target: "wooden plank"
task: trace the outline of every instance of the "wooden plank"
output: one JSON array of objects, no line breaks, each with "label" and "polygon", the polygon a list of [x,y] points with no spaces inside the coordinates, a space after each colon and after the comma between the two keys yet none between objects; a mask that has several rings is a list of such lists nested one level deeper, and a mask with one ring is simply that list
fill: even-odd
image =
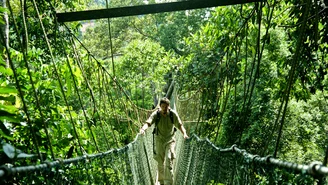
[{"label": "wooden plank", "polygon": [[141,15],[168,12],[186,10],[205,8],[232,5],[264,1],[262,0],[186,0],[186,1],[166,3],[162,3],[145,5],[134,6],[105,9],[93,10],[73,12],[61,13],[56,14],[58,22],[69,22],[74,21],[89,20],[107,18],[111,18],[120,17]]}]

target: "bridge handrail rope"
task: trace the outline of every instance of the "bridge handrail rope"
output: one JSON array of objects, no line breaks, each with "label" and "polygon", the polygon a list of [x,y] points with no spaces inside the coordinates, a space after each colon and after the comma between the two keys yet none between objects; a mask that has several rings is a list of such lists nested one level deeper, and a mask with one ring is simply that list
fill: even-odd
[{"label": "bridge handrail rope", "polygon": [[137,134],[137,135],[133,141],[127,145],[121,148],[117,149],[112,149],[105,152],[103,152],[92,154],[87,154],[77,157],[66,159],[57,159],[52,161],[48,161],[41,164],[35,165],[24,166],[16,167],[12,167],[0,166],[0,177],[2,177],[6,175],[13,175],[20,172],[28,172],[39,171],[59,166],[63,165],[67,165],[89,159],[104,157],[104,156],[109,155],[113,153],[118,152],[118,153],[125,150],[137,141],[138,137],[140,137],[140,134]]},{"label": "bridge handrail rope", "polygon": [[328,174],[328,167],[325,166],[320,163],[322,162],[315,162],[317,161],[312,162],[308,165],[295,163],[282,160],[275,158],[271,156],[261,157],[259,155],[255,155],[247,152],[246,150],[238,148],[237,145],[232,145],[231,147],[227,148],[220,148],[214,145],[208,138],[204,139],[200,139],[197,135],[193,134],[190,138],[189,140],[193,138],[195,138],[196,141],[200,142],[204,141],[206,142],[219,152],[226,153],[236,153],[243,156],[244,159],[250,159],[248,160],[244,160],[249,162],[250,163],[255,162],[264,165],[272,165],[278,168],[283,168],[295,171],[296,172],[300,172],[304,174],[308,174],[314,176],[318,175],[322,175],[327,176]]},{"label": "bridge handrail rope", "polygon": [[[262,157],[247,152],[246,150],[238,148],[235,144],[228,148],[220,148],[216,146],[210,141],[206,138],[207,139],[200,139],[197,135],[193,134],[186,142],[194,140],[198,142],[204,142],[209,145],[218,152],[223,153],[235,153],[242,156],[246,162],[250,163],[257,163],[266,166],[272,165],[276,168],[282,168],[290,170],[304,174],[308,174],[312,176],[322,175],[323,176],[328,176],[328,167],[324,166],[317,162],[313,162],[308,165],[303,164],[299,164],[278,159],[271,157],[273,156]],[[114,153],[118,153],[123,152],[128,149],[131,145],[135,144],[140,136],[138,133],[133,141],[127,145],[121,148],[117,149],[112,149],[105,152],[98,153],[92,154],[87,154],[78,157],[66,159],[57,159],[52,161],[48,161],[41,164],[35,165],[24,166],[14,167],[8,167],[4,166],[0,167],[0,177],[9,176],[13,176],[18,173],[23,172],[29,172],[40,171],[53,168],[54,167],[60,167],[60,166],[72,164],[90,159],[101,158],[105,156],[110,155]]]},{"label": "bridge handrail rope", "polygon": [[[137,134],[134,140],[120,149],[118,145],[116,149],[110,149],[109,145],[106,140],[108,151],[101,152],[93,135],[85,110],[82,109],[88,127],[98,153],[88,154],[82,151],[81,143],[79,145],[82,155],[77,157],[65,159],[56,158],[52,150],[51,139],[47,132],[48,127],[47,122],[42,119],[43,126],[47,136],[47,142],[49,142],[52,161],[43,161],[38,151],[39,157],[41,160],[41,164],[23,166],[9,167],[4,165],[0,167],[0,177],[9,177],[17,175],[22,172],[30,172],[47,170],[56,167],[57,171],[64,166],[81,162],[87,162],[91,159],[100,159],[100,165],[105,183],[108,179],[103,160],[105,156],[128,151],[135,144],[140,146],[141,141],[146,151],[145,142],[150,142],[139,139],[141,135]],[[283,168],[304,174],[308,174],[314,177],[323,176],[328,176],[328,167],[318,162],[313,162],[308,165],[295,163],[281,160],[271,156],[263,157],[249,153],[246,150],[238,148],[236,144],[228,148],[219,148],[207,139],[200,139],[197,135],[193,134],[186,142],[195,141],[205,143],[215,152],[236,154],[242,157],[247,164],[259,164],[263,166],[272,166],[279,169]],[[114,91],[115,95],[123,97],[125,96],[127,100],[132,106],[139,122],[142,120],[138,117],[141,115],[137,110],[148,112],[155,111],[142,108],[135,104],[131,99],[115,76],[111,75],[101,63],[93,56],[76,36],[69,30],[68,26],[64,24],[72,36],[70,40],[73,46],[73,52],[87,87],[90,91],[93,105],[93,113],[98,112],[97,103],[94,96],[93,88],[90,86],[88,77],[85,73],[84,67],[77,48],[73,39],[74,37],[88,53],[89,60],[93,59],[97,62],[98,68],[93,70],[98,70],[98,84],[100,89],[101,85],[105,87],[105,91],[109,97],[107,99],[112,109],[116,108],[111,93],[108,93],[109,81],[109,77],[117,86],[116,91]],[[52,52],[38,9],[37,5],[35,0],[32,0],[33,4],[38,16],[47,45],[59,84],[67,107],[68,107],[66,98],[57,68],[55,58]],[[26,51],[20,39],[18,39],[23,55],[25,64],[28,71],[35,97],[37,105],[40,98],[36,95],[37,92],[33,85],[34,83],[31,77],[26,57]],[[262,52],[258,41],[257,52],[254,57],[254,65],[257,57],[258,61],[257,69],[255,69],[253,88],[256,80],[256,75],[259,71],[259,65],[265,42],[262,47]],[[130,108],[125,102],[121,100],[121,104],[118,106],[126,115],[127,120],[134,121],[137,119],[132,119],[129,115]],[[79,93],[79,90],[75,83],[74,75],[67,58],[67,65],[69,66],[76,92],[79,97],[81,106],[83,106]],[[227,65],[230,58],[229,53],[229,49],[220,60],[216,61],[216,65],[213,68],[207,75],[211,74],[219,65],[225,55],[227,55]],[[174,82],[174,78],[168,91],[173,90],[175,94],[173,96],[179,99],[176,93],[177,89],[173,87]],[[99,117],[99,121],[105,138],[107,138],[102,123],[106,121]],[[247,19],[232,40],[237,40],[238,34],[246,24],[248,20]],[[102,90],[100,92],[99,108],[101,106],[100,102],[104,101]],[[13,71],[15,72],[9,53],[9,48],[6,48]],[[71,118],[78,143],[80,143],[78,135],[75,130],[74,123]],[[42,118],[42,110],[40,105],[36,106]],[[18,29],[13,16],[15,29],[18,35]],[[200,87],[192,96],[203,90]],[[18,89],[20,89],[19,82],[16,78]],[[29,112],[25,110],[26,113],[29,121]],[[252,90],[250,92],[249,101],[251,100]],[[262,16],[258,15],[260,27],[260,20]],[[117,113],[113,116],[118,120]],[[255,12],[254,8],[249,17]],[[236,163],[238,168],[243,166]],[[12,12],[9,1],[9,10]],[[24,110],[26,109],[23,97]],[[225,80],[230,81],[226,75]],[[109,111],[105,106],[104,111]],[[114,131],[114,139],[117,143]],[[262,12],[262,2],[260,5]],[[3,39],[2,32],[0,37]],[[266,27],[268,31],[270,26]],[[39,143],[35,142],[36,146]],[[147,159],[152,157],[147,156]],[[175,108],[175,102],[173,104]]]}]

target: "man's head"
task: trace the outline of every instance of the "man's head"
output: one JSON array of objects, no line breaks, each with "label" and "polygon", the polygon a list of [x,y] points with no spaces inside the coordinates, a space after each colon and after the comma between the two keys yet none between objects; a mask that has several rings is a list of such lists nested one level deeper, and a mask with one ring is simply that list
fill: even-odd
[{"label": "man's head", "polygon": [[169,108],[170,102],[168,98],[165,97],[161,99],[160,102],[160,107],[162,111],[163,114],[166,114],[167,113]]}]

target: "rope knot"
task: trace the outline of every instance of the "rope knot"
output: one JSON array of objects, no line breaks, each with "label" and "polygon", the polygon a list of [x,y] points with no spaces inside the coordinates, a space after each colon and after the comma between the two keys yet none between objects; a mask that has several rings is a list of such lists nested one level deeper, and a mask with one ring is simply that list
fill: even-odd
[{"label": "rope knot", "polygon": [[261,157],[259,155],[255,155],[253,156],[252,157],[252,161],[253,163],[256,162],[256,158],[257,158]]},{"label": "rope knot", "polygon": [[44,161],[44,165],[45,163],[47,167],[47,169],[52,168],[52,165],[50,161]]},{"label": "rope knot", "polygon": [[64,160],[61,158],[56,158],[56,162],[57,160],[62,167],[64,164]]},{"label": "rope knot", "polygon": [[233,152],[236,152],[237,145],[235,144],[231,146]]},{"label": "rope knot", "polygon": [[9,166],[3,165],[1,166],[0,167],[0,177],[7,176],[11,175],[12,173],[12,172],[11,168],[7,167]]},{"label": "rope knot", "polygon": [[87,164],[89,161],[89,156],[87,155],[83,155],[82,157]]},{"label": "rope knot", "polygon": [[316,166],[321,165],[322,165],[322,163],[317,161],[313,161],[315,162],[311,162],[308,167],[307,172],[308,173],[314,176],[318,175],[316,168]]},{"label": "rope knot", "polygon": [[269,155],[265,157],[265,162],[268,164],[272,163],[270,161],[270,159],[274,157],[271,155]]}]

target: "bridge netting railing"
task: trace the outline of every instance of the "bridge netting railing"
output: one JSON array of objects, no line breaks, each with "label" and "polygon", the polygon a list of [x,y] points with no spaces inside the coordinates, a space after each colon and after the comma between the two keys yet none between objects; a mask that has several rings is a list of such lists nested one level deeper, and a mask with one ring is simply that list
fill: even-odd
[{"label": "bridge netting railing", "polygon": [[308,165],[303,165],[275,159],[270,156],[265,157],[261,157],[257,155],[253,155],[235,146],[223,149],[217,147],[207,139],[201,139],[194,135],[187,141],[178,140],[177,147],[177,158],[175,170],[175,184],[258,184],[324,184],[323,180],[327,174],[327,168],[315,162]]},{"label": "bridge netting railing", "polygon": [[101,153],[93,154],[67,159],[58,159],[56,160],[28,166],[8,167],[2,166],[0,169],[0,179],[1,184],[133,184],[137,185],[142,184],[153,184],[156,177],[156,167],[152,157],[153,153],[152,147],[151,132],[143,136],[138,135],[133,142],[119,149],[114,149]]},{"label": "bridge netting railing", "polygon": [[[42,21],[43,17],[40,13],[44,7],[38,7],[37,1],[31,1],[27,10],[29,15],[36,15],[34,21],[29,22],[30,26],[42,29],[39,35],[35,36],[33,32],[27,29],[24,14],[17,15],[11,9],[8,0],[10,18],[16,35],[9,46],[5,46],[5,52],[8,58],[11,71],[1,83],[7,85],[10,92],[17,97],[17,101],[9,100],[1,111],[14,118],[5,122],[14,130],[8,130],[2,136],[7,135],[1,140],[10,143],[15,143],[16,147],[33,156],[17,160],[17,156],[10,158],[0,157],[9,161],[1,161],[0,174],[0,184],[155,184],[156,174],[156,164],[153,159],[151,128],[144,137],[137,136],[134,141],[119,149],[112,149],[122,146],[123,141],[130,141],[130,137],[135,136],[140,124],[149,115],[149,111],[136,108],[129,99],[119,82],[105,68],[106,63],[96,60],[88,51],[82,52],[83,46],[64,25],[56,25],[51,21]],[[271,158],[266,161],[261,158],[256,158],[234,147],[226,150],[219,149],[206,140],[201,140],[194,136],[187,140],[181,139],[181,135],[177,134],[177,158],[175,164],[175,184],[268,184],[292,183],[299,184],[310,184],[327,174],[327,168],[317,165],[300,167],[290,163],[282,163]],[[181,115],[183,119],[196,120],[198,104],[191,101],[185,101],[184,107],[189,107],[188,112]],[[11,105],[20,102],[19,111]],[[0,35],[0,42],[4,44],[4,36]],[[23,119],[13,119],[22,114]],[[298,168],[285,168],[292,165]],[[8,107],[8,114],[4,108]],[[17,155],[16,151],[10,154]],[[10,133],[15,131],[15,136]],[[22,26],[24,31],[20,30]]]},{"label": "bridge netting railing", "polygon": [[[215,146],[207,139],[199,139],[195,134],[185,141],[179,132],[177,135],[177,158],[174,165],[174,184],[315,184],[321,182],[328,173],[328,168],[316,163],[308,165],[301,165],[280,160],[269,157],[262,157],[250,154],[234,146],[224,149],[219,148]],[[153,158],[153,147],[151,130],[150,128],[144,136],[138,135],[133,142],[119,149],[110,150],[106,152],[87,155],[63,160],[59,159],[30,166],[8,167],[0,167],[0,173],[1,183],[4,184],[131,184],[140,185],[138,184],[152,185],[156,183],[156,171],[157,165]]]}]

